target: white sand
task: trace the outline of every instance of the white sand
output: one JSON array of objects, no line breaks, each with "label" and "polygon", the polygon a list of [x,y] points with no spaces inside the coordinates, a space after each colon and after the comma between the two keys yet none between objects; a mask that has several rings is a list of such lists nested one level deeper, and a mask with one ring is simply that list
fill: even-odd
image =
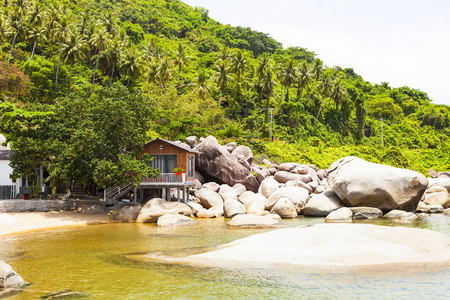
[{"label": "white sand", "polygon": [[0,236],[46,229],[65,226],[76,226],[99,223],[108,223],[110,220],[107,215],[86,215],[73,211],[69,212],[65,211],[63,212],[32,212],[10,213],[0,213]]}]

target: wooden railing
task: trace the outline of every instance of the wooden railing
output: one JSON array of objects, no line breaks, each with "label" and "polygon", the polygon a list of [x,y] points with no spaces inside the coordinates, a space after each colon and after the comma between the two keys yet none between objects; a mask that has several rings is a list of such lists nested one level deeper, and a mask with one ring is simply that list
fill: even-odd
[{"label": "wooden railing", "polygon": [[180,175],[176,175],[175,173],[160,173],[157,178],[147,177],[142,178],[142,183],[157,183],[162,182],[160,183],[167,182],[185,182],[185,180],[186,174],[184,173]]}]

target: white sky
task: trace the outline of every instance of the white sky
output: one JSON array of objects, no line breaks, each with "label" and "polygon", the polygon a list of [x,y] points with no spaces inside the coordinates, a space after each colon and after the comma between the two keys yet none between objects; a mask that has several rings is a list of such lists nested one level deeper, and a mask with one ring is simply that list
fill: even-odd
[{"label": "white sky", "polygon": [[391,87],[407,86],[427,92],[434,103],[450,105],[450,94],[448,90],[450,82],[450,0],[444,0],[231,0],[181,0],[192,6],[201,6],[209,10],[209,16],[217,21],[234,26],[250,27],[255,30],[267,33],[286,47],[293,46],[303,47],[315,52],[325,65],[352,68],[366,80],[373,83],[388,82]]}]

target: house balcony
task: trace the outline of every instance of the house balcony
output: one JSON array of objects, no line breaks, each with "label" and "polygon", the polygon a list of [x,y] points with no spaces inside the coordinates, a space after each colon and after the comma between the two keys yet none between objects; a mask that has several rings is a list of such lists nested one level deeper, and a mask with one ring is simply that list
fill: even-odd
[{"label": "house balcony", "polygon": [[188,186],[193,186],[195,182],[191,181],[186,181],[186,174],[184,173],[180,174],[182,175],[177,175],[174,173],[160,173],[157,178],[148,177],[144,177],[141,181],[140,186],[156,186],[160,187],[167,186],[167,187],[171,186],[175,187]]}]

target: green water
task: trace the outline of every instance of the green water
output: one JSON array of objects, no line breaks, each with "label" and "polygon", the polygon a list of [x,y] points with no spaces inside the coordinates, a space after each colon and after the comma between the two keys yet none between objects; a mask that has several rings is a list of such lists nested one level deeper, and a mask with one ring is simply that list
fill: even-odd
[{"label": "green water", "polygon": [[[148,224],[118,224],[96,225],[74,228],[58,229],[0,238],[0,259],[12,265],[17,272],[32,284],[21,294],[10,299],[35,299],[53,291],[67,289],[88,294],[90,299],[413,299],[417,298],[430,299],[447,299],[450,294],[450,271],[405,273],[400,272],[387,274],[359,275],[337,274],[328,275],[278,270],[277,271],[260,269],[228,270],[177,265],[141,261],[131,258],[136,255],[157,252],[177,252],[181,255],[202,247],[215,246],[266,230],[247,229],[241,230],[225,228],[223,219],[202,220],[198,226],[167,229]],[[416,222],[411,226],[435,230],[450,236],[450,218],[443,215],[434,215],[426,220]],[[286,221],[288,226],[322,223],[323,219],[300,219]],[[377,225],[400,226],[390,221],[376,221]]]}]

